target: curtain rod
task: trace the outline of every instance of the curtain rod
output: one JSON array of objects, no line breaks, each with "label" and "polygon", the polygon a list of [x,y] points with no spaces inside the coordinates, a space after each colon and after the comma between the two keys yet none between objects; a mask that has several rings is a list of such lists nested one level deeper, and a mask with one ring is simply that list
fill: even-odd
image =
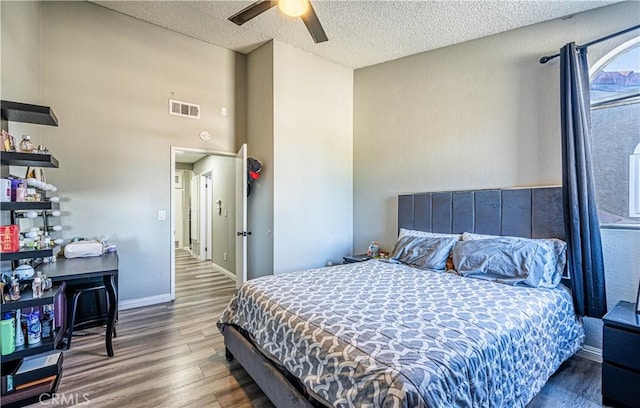
[{"label": "curtain rod", "polygon": [[[636,25],[621,31],[612,34],[598,39],[577,47],[578,49],[585,48],[598,43],[618,36],[635,30],[640,29],[640,25]],[[539,61],[542,65],[553,59],[559,56],[559,53],[554,55],[541,57]]]}]

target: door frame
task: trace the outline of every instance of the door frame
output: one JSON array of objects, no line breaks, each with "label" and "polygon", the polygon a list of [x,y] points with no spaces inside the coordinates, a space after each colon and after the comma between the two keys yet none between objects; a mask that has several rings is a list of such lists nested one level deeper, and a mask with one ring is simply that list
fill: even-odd
[{"label": "door frame", "polygon": [[175,246],[175,216],[174,193],[174,184],[176,172],[176,152],[180,151],[182,152],[195,153],[228,157],[236,157],[236,153],[232,153],[212,150],[175,146],[171,145],[170,150],[170,201],[171,205],[170,218],[170,229],[169,233],[170,243],[170,297],[172,301],[175,300]]}]

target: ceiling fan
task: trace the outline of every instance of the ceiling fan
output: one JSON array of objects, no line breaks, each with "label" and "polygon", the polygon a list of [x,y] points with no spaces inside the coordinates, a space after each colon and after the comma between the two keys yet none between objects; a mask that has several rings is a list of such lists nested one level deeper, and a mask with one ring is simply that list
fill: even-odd
[{"label": "ceiling fan", "polygon": [[277,5],[282,12],[287,15],[293,17],[301,17],[304,23],[312,37],[315,43],[319,43],[329,41],[315,11],[312,6],[309,0],[261,0],[256,2],[228,18],[232,22],[238,25],[241,25]]}]

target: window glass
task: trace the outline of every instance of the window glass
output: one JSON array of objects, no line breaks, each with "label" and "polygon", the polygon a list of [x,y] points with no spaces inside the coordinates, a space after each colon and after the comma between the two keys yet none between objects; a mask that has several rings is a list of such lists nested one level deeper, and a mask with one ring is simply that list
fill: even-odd
[{"label": "window glass", "polygon": [[618,55],[608,62],[602,68],[591,80],[591,99],[592,107],[596,107],[605,103],[623,100],[638,96],[640,92],[640,43],[636,45]]},{"label": "window glass", "polygon": [[640,225],[640,37],[629,42],[629,46],[622,46],[620,51],[606,57],[604,62],[591,78],[592,151],[596,193],[601,224]]}]

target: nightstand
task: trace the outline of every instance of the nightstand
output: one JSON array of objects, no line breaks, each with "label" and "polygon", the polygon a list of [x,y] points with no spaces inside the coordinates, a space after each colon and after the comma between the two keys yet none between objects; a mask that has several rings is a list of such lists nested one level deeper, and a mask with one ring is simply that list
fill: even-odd
[{"label": "nightstand", "polygon": [[636,313],[636,304],[621,301],[603,317],[603,353],[602,376],[602,392],[603,404],[629,407],[636,406],[640,400],[640,315]]},{"label": "nightstand", "polygon": [[358,254],[354,255],[351,255],[343,257],[343,264],[356,263],[366,261],[370,259],[372,259],[365,254]]}]

